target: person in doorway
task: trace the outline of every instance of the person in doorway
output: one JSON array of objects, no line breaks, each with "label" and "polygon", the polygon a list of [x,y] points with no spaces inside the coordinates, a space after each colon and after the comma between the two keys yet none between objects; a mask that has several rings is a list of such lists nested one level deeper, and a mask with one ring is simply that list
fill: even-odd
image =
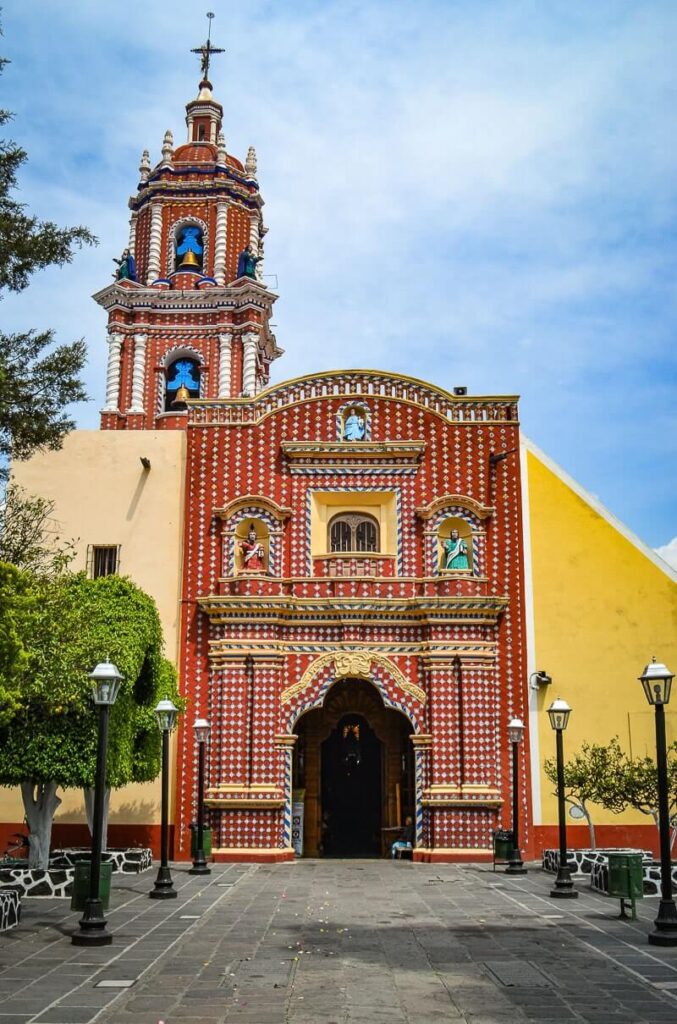
[{"label": "person in doorway", "polygon": [[414,833],[413,821],[411,816],[407,816],[405,820],[405,825],[400,834],[397,840],[394,841],[391,846],[391,858],[395,859],[398,854],[404,851],[413,849]]}]

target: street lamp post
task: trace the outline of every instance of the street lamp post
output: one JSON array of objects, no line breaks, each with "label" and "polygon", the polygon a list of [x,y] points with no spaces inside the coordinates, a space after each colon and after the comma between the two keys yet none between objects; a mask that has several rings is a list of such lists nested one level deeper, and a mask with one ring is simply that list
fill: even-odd
[{"label": "street lamp post", "polygon": [[176,898],[177,894],[174,888],[168,861],[168,822],[169,800],[169,736],[175,726],[178,714],[178,710],[170,700],[164,699],[159,702],[155,709],[155,713],[158,726],[162,734],[162,768],[161,827],[161,862],[150,898],[159,899]]},{"label": "street lamp post", "polygon": [[519,815],[518,752],[519,746],[523,738],[525,727],[520,718],[513,718],[508,724],[508,735],[512,748],[512,794],[513,798],[512,817],[512,843],[508,861],[508,866],[505,873],[511,875],[526,874],[527,870],[524,866],[521,856],[519,840]]},{"label": "street lamp post", "polygon": [[112,944],[112,935],[107,931],[99,889],[102,848],[104,801],[109,712],[117,697],[123,677],[112,662],[102,662],[97,665],[89,677],[92,681],[93,701],[99,708],[97,751],[90,865],[89,892],[82,917],[79,922],[79,929],[72,936],[72,943],[77,945],[100,946]]},{"label": "street lamp post", "polygon": [[547,708],[551,726],[556,732],[557,773],[558,816],[559,828],[559,866],[554,888],[549,895],[554,898],[578,898],[578,893],[574,888],[568,864],[564,792],[564,775],[563,732],[567,727],[571,709],[564,700],[558,698]]},{"label": "street lamp post", "polygon": [[670,832],[667,755],[664,706],[669,703],[673,675],[664,664],[658,663],[654,657],[639,678],[649,703],[655,707],[656,748],[661,876],[661,898],[654,929],[648,936],[649,943],[664,946],[677,946],[677,910],[672,893]]},{"label": "street lamp post", "polygon": [[205,772],[205,747],[210,731],[210,726],[208,721],[204,719],[196,719],[194,726],[195,738],[198,744],[198,776],[196,848],[192,866],[188,873],[196,875],[203,875],[210,874],[211,870],[207,862],[204,851],[204,794]]}]

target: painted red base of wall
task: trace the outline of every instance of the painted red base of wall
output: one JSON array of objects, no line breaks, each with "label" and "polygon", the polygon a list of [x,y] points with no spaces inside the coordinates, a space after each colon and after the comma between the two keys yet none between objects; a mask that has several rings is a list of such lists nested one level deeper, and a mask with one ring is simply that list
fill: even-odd
[{"label": "painted red base of wall", "polygon": [[[152,849],[154,858],[160,858],[160,824],[134,825],[110,824],[108,828],[108,846],[122,848],[148,847]],[[91,837],[85,823],[55,823],[52,832],[52,849],[75,847],[91,847]],[[10,845],[12,833],[28,834],[28,826],[21,822],[0,823],[0,854]],[[169,844],[170,856],[173,860],[174,825],[169,825]]]},{"label": "painted red base of wall", "polygon": [[492,851],[481,852],[470,854],[457,853],[441,850],[414,850],[412,856],[413,862],[428,863],[492,863]]},{"label": "painted red base of wall", "polygon": [[[658,857],[658,830],[652,823],[645,825],[598,825],[595,829],[597,848],[629,847],[650,850]],[[559,833],[556,825],[531,826],[532,846],[529,859],[540,859],[544,848],[559,848]],[[567,825],[567,845],[569,849],[586,849],[590,846],[588,826]]]},{"label": "painted red base of wall", "polygon": [[226,852],[213,851],[211,861],[218,863],[277,863],[292,862],[296,859],[293,850],[243,850],[230,850]]}]

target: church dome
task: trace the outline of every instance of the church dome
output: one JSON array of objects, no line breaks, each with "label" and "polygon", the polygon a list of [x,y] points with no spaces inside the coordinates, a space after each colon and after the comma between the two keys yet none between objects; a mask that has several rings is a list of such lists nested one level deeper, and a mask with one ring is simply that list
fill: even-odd
[{"label": "church dome", "polygon": [[202,163],[200,162],[212,163],[216,162],[217,148],[214,144],[206,142],[190,142],[179,147],[174,151],[173,158],[173,163]]}]

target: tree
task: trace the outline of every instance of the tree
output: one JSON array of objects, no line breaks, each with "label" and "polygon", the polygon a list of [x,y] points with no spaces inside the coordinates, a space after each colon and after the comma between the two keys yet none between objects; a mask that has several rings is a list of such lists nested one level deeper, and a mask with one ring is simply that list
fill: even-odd
[{"label": "tree", "polygon": [[91,580],[82,573],[32,579],[33,600],[25,607],[17,629],[29,657],[22,674],[20,705],[0,729],[0,785],[20,785],[30,832],[30,867],[47,867],[53,817],[59,805],[58,787],[91,788],[95,775],[97,727],[88,674],[97,662],[108,657],[117,664],[125,680],[115,705],[111,710],[106,784],[114,788],[132,781],[150,780],[158,774],[160,762],[160,739],[152,711],[159,698],[167,696],[180,706],[174,669],[163,657],[161,628],[155,602],[128,579],[112,576]]},{"label": "tree", "polygon": [[[74,420],[62,410],[70,403],[85,400],[87,396],[80,378],[86,354],[83,340],[53,347],[54,336],[51,330],[40,332],[33,331],[8,335],[0,332],[0,458],[26,459],[41,448],[54,449],[60,447],[64,436],[74,427]],[[53,265],[62,266],[72,261],[75,249],[97,242],[85,227],[60,228],[52,221],[42,221],[27,212],[25,204],[20,203],[12,196],[18,186],[18,172],[27,159],[27,153],[11,140],[1,139],[0,144],[0,290],[23,291],[35,271]],[[12,119],[10,112],[0,109],[0,126]],[[0,57],[0,73],[9,61]],[[1,471],[6,476],[6,464]]]},{"label": "tree", "polygon": [[0,728],[8,723],[19,711],[22,705],[21,682],[27,666],[29,658],[22,636],[21,626],[32,601],[30,577],[23,574],[15,567],[0,562]]},{"label": "tree", "polygon": [[30,495],[15,483],[10,483],[5,490],[5,500],[0,506],[0,562],[9,563],[20,570],[42,576],[56,577],[67,568],[76,553],[74,540],[64,541],[60,538],[54,516],[55,502],[44,498]]},{"label": "tree", "polygon": [[[657,829],[659,825],[658,800],[658,783],[657,766],[655,760],[649,756],[633,758],[625,756],[619,770],[609,784],[608,807],[619,812],[630,807],[652,817]],[[669,815],[674,827],[677,816],[677,742],[673,742],[667,751],[668,765],[668,787]]]},{"label": "tree", "polygon": [[[591,849],[596,849],[596,835],[589,804],[593,803],[608,807],[617,797],[615,781],[626,758],[616,737],[607,746],[584,743],[580,751],[568,759],[564,765],[565,801],[580,810],[588,825]],[[547,759],[544,764],[544,771],[550,781],[557,784],[557,768],[555,759]]]}]

